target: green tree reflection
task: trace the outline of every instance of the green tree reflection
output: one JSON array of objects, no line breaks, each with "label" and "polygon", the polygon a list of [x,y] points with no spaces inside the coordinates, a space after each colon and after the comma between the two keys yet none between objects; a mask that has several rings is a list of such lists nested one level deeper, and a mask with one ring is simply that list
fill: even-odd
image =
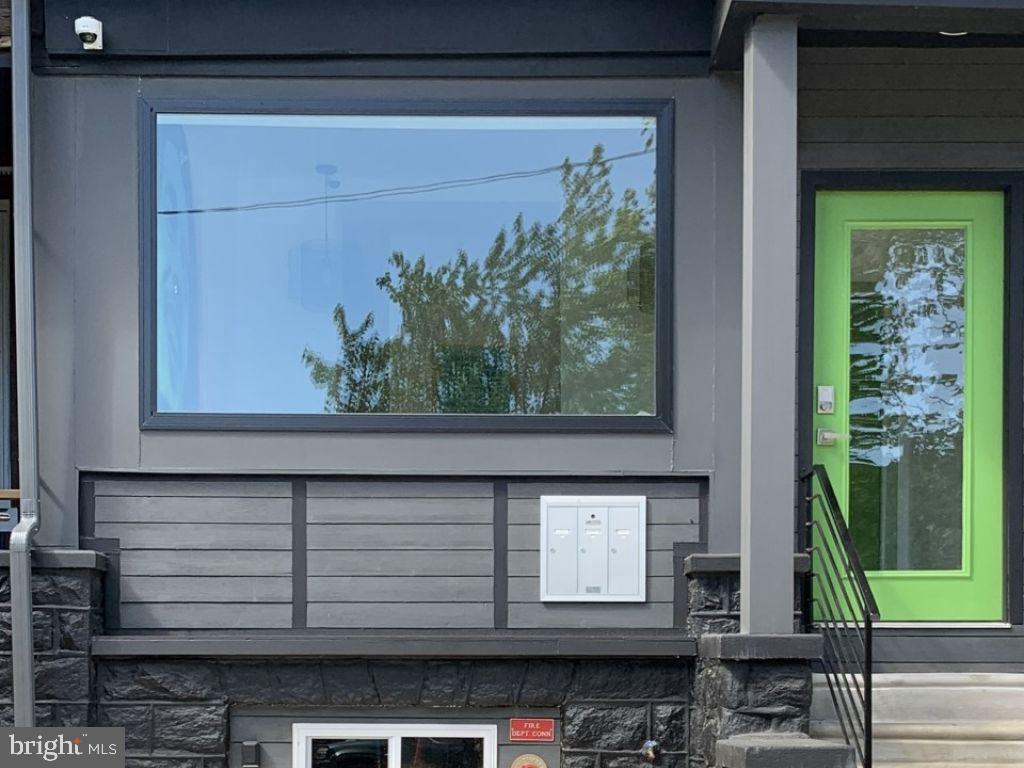
[{"label": "green tree reflection", "polygon": [[[497,234],[483,259],[461,251],[444,264],[431,268],[423,255],[412,259],[399,251],[391,254],[388,270],[375,281],[401,314],[399,331],[383,339],[375,328],[372,313],[352,325],[340,303],[332,313],[340,344],[336,359],[328,359],[307,347],[302,356],[314,385],[325,392],[325,411],[338,413],[615,414],[649,413],[654,411],[654,286],[655,282],[654,179],[642,193],[630,188],[616,196],[603,146],[595,146],[587,163],[563,162],[560,181],[564,203],[556,221],[528,223],[521,214]],[[652,136],[646,136],[647,148],[654,146]]]}]

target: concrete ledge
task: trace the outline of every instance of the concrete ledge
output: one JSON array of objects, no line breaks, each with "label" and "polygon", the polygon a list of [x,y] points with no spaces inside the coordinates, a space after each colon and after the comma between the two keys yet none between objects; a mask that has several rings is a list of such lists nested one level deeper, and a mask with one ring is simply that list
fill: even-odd
[{"label": "concrete ledge", "polygon": [[814,739],[802,734],[756,733],[733,737],[719,741],[717,745],[717,761],[719,768],[853,768],[855,764],[853,749],[845,744]]},{"label": "concrete ledge", "polygon": [[811,660],[822,658],[823,642],[821,635],[811,634],[771,635],[722,634],[709,634],[700,638],[699,650],[701,657],[714,659],[733,660]]},{"label": "concrete ledge", "polygon": [[[107,559],[102,553],[90,550],[56,549],[37,548],[32,550],[32,567],[56,569],[83,569],[103,571],[107,570]],[[10,563],[10,551],[0,551],[0,568],[8,568]]]},{"label": "concrete ledge", "polygon": [[[684,574],[711,573],[740,573],[740,556],[736,554],[718,554],[696,553],[687,556],[684,560]],[[808,573],[810,569],[810,558],[806,553],[794,554],[794,573],[802,575]]]},{"label": "concrete ledge", "polygon": [[550,658],[615,657],[672,659],[691,658],[696,655],[696,641],[677,633],[658,635],[653,634],[581,636],[542,634],[531,631],[481,633],[421,632],[413,634],[407,632],[339,633],[317,632],[313,634],[300,630],[261,635],[249,633],[181,636],[127,635],[99,636],[92,638],[91,652],[94,657],[264,657],[291,656],[295,657],[432,658],[546,657]]}]

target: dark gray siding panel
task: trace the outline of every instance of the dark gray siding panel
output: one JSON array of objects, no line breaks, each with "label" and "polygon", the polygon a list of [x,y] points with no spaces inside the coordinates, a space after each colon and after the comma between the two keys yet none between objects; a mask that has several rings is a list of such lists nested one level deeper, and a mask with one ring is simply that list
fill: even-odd
[{"label": "dark gray siding panel", "polygon": [[308,601],[307,625],[311,627],[366,628],[483,628],[493,627],[493,487],[491,483],[439,481],[433,482],[314,481],[307,484]]},{"label": "dark gray siding panel", "polygon": [[799,136],[801,168],[920,169],[987,169],[1024,167],[1024,49],[847,49],[803,48],[800,52]]},{"label": "dark gray siding panel", "polygon": [[181,628],[188,629],[280,628],[291,626],[291,484],[273,481],[96,480],[95,485],[95,536],[118,539],[121,550],[120,565],[121,625],[123,629]]},{"label": "dark gray siding panel", "polygon": [[[678,542],[697,542],[700,538],[700,504],[701,484],[694,481],[663,482],[636,480],[631,482],[590,483],[585,482],[509,483],[508,491],[508,627],[513,628],[670,628],[673,624],[673,543]],[[539,496],[552,494],[577,495],[627,494],[647,496],[647,601],[642,604],[597,604],[541,603],[539,599]]]}]

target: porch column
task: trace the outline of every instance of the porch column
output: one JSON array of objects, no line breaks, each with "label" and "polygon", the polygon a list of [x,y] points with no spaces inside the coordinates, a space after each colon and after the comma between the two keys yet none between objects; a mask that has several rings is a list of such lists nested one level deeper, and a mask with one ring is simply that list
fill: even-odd
[{"label": "porch column", "polygon": [[794,511],[796,356],[797,213],[797,21],[792,17],[761,15],[752,22],[746,38],[744,68],[742,389],[741,408],[741,632],[751,634],[788,634],[793,632],[794,590]]}]

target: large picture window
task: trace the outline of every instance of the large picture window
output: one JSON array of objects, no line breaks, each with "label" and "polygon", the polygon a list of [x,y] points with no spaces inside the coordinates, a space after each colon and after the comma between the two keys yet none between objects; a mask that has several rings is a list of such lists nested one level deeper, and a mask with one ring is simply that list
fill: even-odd
[{"label": "large picture window", "polygon": [[553,109],[531,104],[514,112],[480,109],[447,114],[422,108],[396,113],[197,112],[172,106],[150,110],[153,173],[148,184],[146,289],[148,318],[143,425],[233,427],[288,425],[339,428],[442,427],[445,416],[459,426],[666,429],[671,317],[668,302],[669,119],[665,104],[618,102]]}]

